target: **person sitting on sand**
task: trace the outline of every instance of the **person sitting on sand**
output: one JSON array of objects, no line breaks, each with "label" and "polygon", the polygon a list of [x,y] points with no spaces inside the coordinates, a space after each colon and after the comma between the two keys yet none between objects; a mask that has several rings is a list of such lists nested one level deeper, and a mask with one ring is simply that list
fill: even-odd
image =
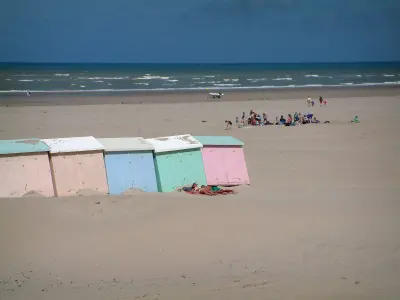
[{"label": "person sitting on sand", "polygon": [[291,114],[288,114],[288,118],[285,123],[285,126],[291,126],[292,122],[292,118]]},{"label": "person sitting on sand", "polygon": [[317,117],[314,117],[311,122],[312,123],[317,124],[321,122],[315,118]]},{"label": "person sitting on sand", "polygon": [[267,117],[267,115],[264,111],[263,116],[263,123],[265,126],[268,122]]},{"label": "person sitting on sand", "polygon": [[261,125],[261,120],[262,122],[261,116],[259,114],[255,114],[256,125]]},{"label": "person sitting on sand", "polygon": [[251,125],[253,126],[257,125],[257,122],[256,115],[254,112],[251,119]]},{"label": "person sitting on sand", "polygon": [[226,129],[224,130],[230,130],[232,127],[232,122],[228,120],[225,120],[226,125]]},{"label": "person sitting on sand", "polygon": [[359,123],[359,121],[358,116],[355,116],[353,120],[352,119],[351,123]]},{"label": "person sitting on sand", "polygon": [[279,121],[281,125],[284,125],[286,122],[286,120],[283,116],[282,114],[281,117]]}]

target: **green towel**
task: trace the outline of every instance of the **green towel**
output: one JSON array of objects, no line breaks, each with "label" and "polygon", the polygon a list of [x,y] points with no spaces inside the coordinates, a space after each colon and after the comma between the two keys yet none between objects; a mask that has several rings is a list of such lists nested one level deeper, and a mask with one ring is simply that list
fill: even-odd
[{"label": "green towel", "polygon": [[221,190],[221,188],[217,186],[212,186],[211,189],[211,191],[216,192]]}]

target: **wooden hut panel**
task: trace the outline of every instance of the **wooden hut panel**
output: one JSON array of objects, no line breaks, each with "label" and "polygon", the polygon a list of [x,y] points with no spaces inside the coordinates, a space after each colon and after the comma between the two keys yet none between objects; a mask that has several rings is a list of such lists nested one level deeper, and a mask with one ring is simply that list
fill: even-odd
[{"label": "wooden hut panel", "polygon": [[192,184],[195,182],[200,185],[206,185],[206,180],[203,163],[200,149],[193,149],[191,150],[186,150],[161,153],[157,154],[155,160],[159,191],[164,192],[170,192],[175,190],[180,187]]},{"label": "wooden hut panel", "polygon": [[108,189],[104,162],[103,153],[98,151],[94,151],[92,152],[66,153],[51,156],[51,161],[54,175],[57,196],[67,196],[76,195],[79,191],[86,190],[90,190],[102,193],[108,193]]},{"label": "wooden hut panel", "polygon": [[0,197],[20,197],[32,191],[48,197],[54,196],[54,192],[50,168],[48,154],[46,153],[28,153],[30,154],[6,156],[4,155],[0,156]]}]

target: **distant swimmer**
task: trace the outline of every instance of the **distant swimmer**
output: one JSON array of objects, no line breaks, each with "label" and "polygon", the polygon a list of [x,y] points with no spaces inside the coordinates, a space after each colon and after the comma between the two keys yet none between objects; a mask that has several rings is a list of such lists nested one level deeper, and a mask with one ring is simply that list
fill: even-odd
[{"label": "distant swimmer", "polygon": [[30,91],[27,91],[26,94],[27,96],[31,96],[31,95]]}]

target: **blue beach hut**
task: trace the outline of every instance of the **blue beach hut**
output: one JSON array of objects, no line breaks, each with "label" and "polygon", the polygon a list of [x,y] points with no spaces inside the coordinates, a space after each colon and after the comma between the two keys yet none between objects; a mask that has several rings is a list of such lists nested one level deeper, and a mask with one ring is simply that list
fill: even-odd
[{"label": "blue beach hut", "polygon": [[112,195],[122,194],[130,189],[139,189],[148,192],[157,192],[157,184],[153,158],[153,151],[154,147],[141,137],[128,137],[126,138],[101,138],[97,139],[104,147],[104,154],[109,193]]}]

